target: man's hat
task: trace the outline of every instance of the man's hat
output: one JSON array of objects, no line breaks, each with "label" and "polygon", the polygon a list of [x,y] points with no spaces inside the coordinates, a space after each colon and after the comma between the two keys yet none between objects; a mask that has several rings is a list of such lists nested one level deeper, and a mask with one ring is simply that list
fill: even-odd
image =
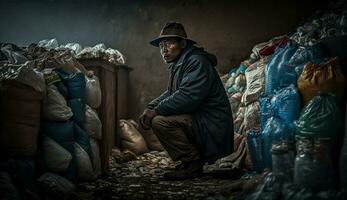
[{"label": "man's hat", "polygon": [[192,40],[187,38],[187,35],[184,28],[182,24],[177,22],[168,22],[163,28],[160,33],[159,37],[151,41],[150,40],[150,44],[154,46],[159,47],[159,43],[162,39],[166,38],[175,37],[181,38],[189,41],[195,44],[196,42]]}]

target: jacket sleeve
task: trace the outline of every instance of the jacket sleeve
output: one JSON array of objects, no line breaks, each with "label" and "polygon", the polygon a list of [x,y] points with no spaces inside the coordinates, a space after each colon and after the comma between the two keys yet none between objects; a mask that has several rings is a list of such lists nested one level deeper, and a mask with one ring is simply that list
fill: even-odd
[{"label": "jacket sleeve", "polygon": [[152,109],[156,107],[161,101],[169,96],[169,93],[167,89],[165,92],[164,92],[158,97],[150,102],[147,106],[148,108]]},{"label": "jacket sleeve", "polygon": [[173,115],[189,113],[193,112],[197,109],[208,94],[210,89],[211,83],[211,75],[210,71],[211,65],[207,59],[198,57],[187,62],[180,86],[178,90],[177,90],[171,95],[161,101],[155,108],[159,114],[164,115]]}]

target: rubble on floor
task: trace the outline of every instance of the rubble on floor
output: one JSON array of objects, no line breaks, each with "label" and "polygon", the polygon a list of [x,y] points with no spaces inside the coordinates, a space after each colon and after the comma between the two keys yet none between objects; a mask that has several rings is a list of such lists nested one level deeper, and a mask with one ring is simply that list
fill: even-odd
[{"label": "rubble on floor", "polygon": [[129,152],[124,152],[114,149],[110,161],[110,168],[107,173],[93,182],[83,183],[78,184],[76,192],[77,199],[168,199],[233,199],[242,195],[242,191],[247,187],[252,188],[250,183],[246,186],[247,179],[238,179],[243,175],[244,171],[218,168],[218,165],[204,165],[204,176],[190,180],[180,181],[166,181],[163,177],[164,173],[175,167],[176,163],[170,159],[166,152],[152,151],[136,157]]}]

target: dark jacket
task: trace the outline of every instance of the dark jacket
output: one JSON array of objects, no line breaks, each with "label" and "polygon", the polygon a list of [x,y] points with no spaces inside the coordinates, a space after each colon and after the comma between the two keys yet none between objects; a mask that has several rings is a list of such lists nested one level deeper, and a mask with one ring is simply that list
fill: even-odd
[{"label": "dark jacket", "polygon": [[192,46],[185,48],[177,62],[169,66],[170,74],[170,78],[167,90],[160,96],[147,105],[148,107],[155,108],[160,115],[168,116],[168,115],[191,114],[193,119],[193,131],[197,145],[201,154],[210,164],[217,160],[217,159],[231,154],[233,150],[233,132],[232,115],[228,97],[217,72],[214,67],[217,63],[217,58],[213,55],[208,53],[201,48]]}]

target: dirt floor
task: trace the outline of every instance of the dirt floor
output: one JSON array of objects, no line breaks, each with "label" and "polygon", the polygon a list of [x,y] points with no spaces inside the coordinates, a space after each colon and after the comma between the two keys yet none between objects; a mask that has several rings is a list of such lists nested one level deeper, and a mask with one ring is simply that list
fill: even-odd
[{"label": "dirt floor", "polygon": [[136,157],[130,154],[123,154],[114,149],[110,163],[110,168],[108,172],[95,181],[90,183],[84,183],[77,185],[76,199],[123,199],[127,200],[134,199],[200,199],[220,200],[229,199],[243,199],[245,192],[246,179],[239,179],[245,173],[239,170],[221,169],[214,165],[205,165],[204,170],[204,176],[186,181],[167,181],[163,179],[163,174],[174,167],[176,163],[171,160],[165,152],[161,152],[153,151]]}]

